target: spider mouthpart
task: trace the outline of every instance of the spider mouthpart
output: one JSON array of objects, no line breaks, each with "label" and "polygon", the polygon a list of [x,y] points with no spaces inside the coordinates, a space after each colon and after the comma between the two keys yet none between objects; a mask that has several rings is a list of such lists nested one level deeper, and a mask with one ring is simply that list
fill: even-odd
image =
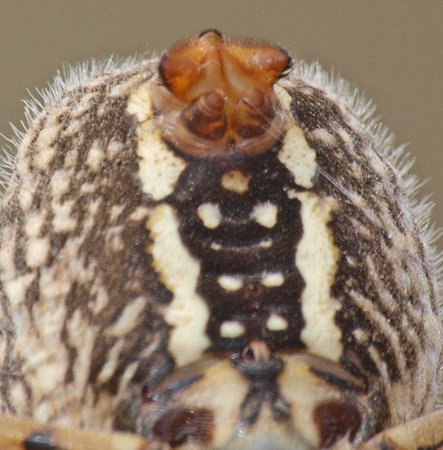
[{"label": "spider mouthpart", "polygon": [[272,86],[291,62],[287,52],[268,44],[249,42],[243,43],[230,39],[225,39],[219,34],[211,30],[194,39],[189,40],[172,48],[171,52],[161,60],[159,70],[160,75],[158,80],[152,84],[152,98],[164,140],[169,142],[180,152],[201,158],[236,153],[252,156],[267,152],[277,143],[283,133],[283,118]]}]

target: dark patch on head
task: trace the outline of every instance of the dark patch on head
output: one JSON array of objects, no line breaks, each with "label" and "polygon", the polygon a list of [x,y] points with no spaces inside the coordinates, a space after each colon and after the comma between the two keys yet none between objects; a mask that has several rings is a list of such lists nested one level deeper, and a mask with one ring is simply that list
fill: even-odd
[{"label": "dark patch on head", "polygon": [[317,406],[313,414],[313,420],[317,427],[320,437],[320,447],[330,447],[340,439],[348,435],[351,443],[360,427],[362,420],[360,412],[356,406],[349,402],[343,401],[328,401]]},{"label": "dark patch on head", "polygon": [[159,440],[175,448],[187,443],[197,443],[202,445],[209,444],[212,439],[213,430],[215,426],[214,417],[213,413],[209,410],[205,408],[195,409],[179,408],[169,410],[158,419],[155,423],[153,429],[154,436]]}]

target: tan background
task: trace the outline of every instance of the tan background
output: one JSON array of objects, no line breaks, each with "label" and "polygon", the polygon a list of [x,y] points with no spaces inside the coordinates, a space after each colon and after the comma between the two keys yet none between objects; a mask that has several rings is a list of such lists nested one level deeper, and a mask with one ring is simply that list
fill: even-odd
[{"label": "tan background", "polygon": [[[333,68],[373,99],[384,122],[397,135],[397,143],[410,143],[409,150],[417,159],[414,171],[423,179],[431,177],[431,181],[421,190],[423,194],[434,193],[433,199],[437,204],[433,219],[443,227],[443,184],[440,180],[443,166],[443,149],[441,143],[441,124],[443,116],[443,4],[441,0],[411,1],[313,0],[309,1],[279,0],[244,1],[202,0],[137,1],[95,0],[0,0],[0,132],[11,137],[8,121],[18,125],[23,116],[21,99],[29,97],[27,89],[43,88],[65,61],[73,63],[94,57],[103,58],[114,54],[125,56],[153,50],[158,52],[184,36],[197,33],[207,28],[216,27],[226,33],[264,38],[282,44],[293,56],[310,61],[318,60],[328,72]],[[438,245],[443,249],[443,239]]]}]

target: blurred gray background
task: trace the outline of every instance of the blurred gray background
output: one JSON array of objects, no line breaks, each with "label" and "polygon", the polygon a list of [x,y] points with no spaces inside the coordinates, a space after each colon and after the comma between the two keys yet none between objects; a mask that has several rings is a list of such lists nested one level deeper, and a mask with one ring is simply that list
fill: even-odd
[{"label": "blurred gray background", "polygon": [[[424,195],[432,192],[436,206],[433,217],[439,226],[443,226],[443,184],[441,180],[443,153],[441,126],[443,115],[443,1],[416,1],[308,0],[304,1],[278,0],[237,1],[189,0],[150,1],[82,0],[69,1],[61,0],[0,0],[0,133],[11,137],[10,121],[17,125],[23,118],[22,99],[30,97],[26,89],[44,88],[64,62],[75,63],[92,58],[104,58],[114,54],[121,56],[160,52],[177,40],[208,28],[219,28],[223,33],[262,38],[279,43],[297,58],[319,62],[328,72],[333,68],[374,101],[385,125],[395,132],[398,143],[410,143],[408,149],[417,159],[413,170],[423,179],[432,178],[421,191]],[[439,247],[443,249],[443,240],[439,239]]]}]

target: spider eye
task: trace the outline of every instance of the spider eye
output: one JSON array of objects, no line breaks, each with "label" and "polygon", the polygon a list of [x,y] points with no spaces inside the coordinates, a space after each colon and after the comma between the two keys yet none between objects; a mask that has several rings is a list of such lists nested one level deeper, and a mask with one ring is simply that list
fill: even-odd
[{"label": "spider eye", "polygon": [[320,447],[328,447],[335,443],[341,438],[348,435],[351,442],[360,428],[361,422],[361,416],[357,407],[351,403],[346,401],[330,401],[321,404],[314,410],[314,421],[318,426],[320,438]]},{"label": "spider eye", "polygon": [[212,436],[212,431],[214,427],[214,421],[213,414],[206,408],[192,410],[187,408],[178,408],[169,410],[158,419],[155,424],[153,430],[154,434],[159,440],[168,444],[173,448],[180,446],[191,440],[194,442],[199,442],[203,444],[211,442]]}]

